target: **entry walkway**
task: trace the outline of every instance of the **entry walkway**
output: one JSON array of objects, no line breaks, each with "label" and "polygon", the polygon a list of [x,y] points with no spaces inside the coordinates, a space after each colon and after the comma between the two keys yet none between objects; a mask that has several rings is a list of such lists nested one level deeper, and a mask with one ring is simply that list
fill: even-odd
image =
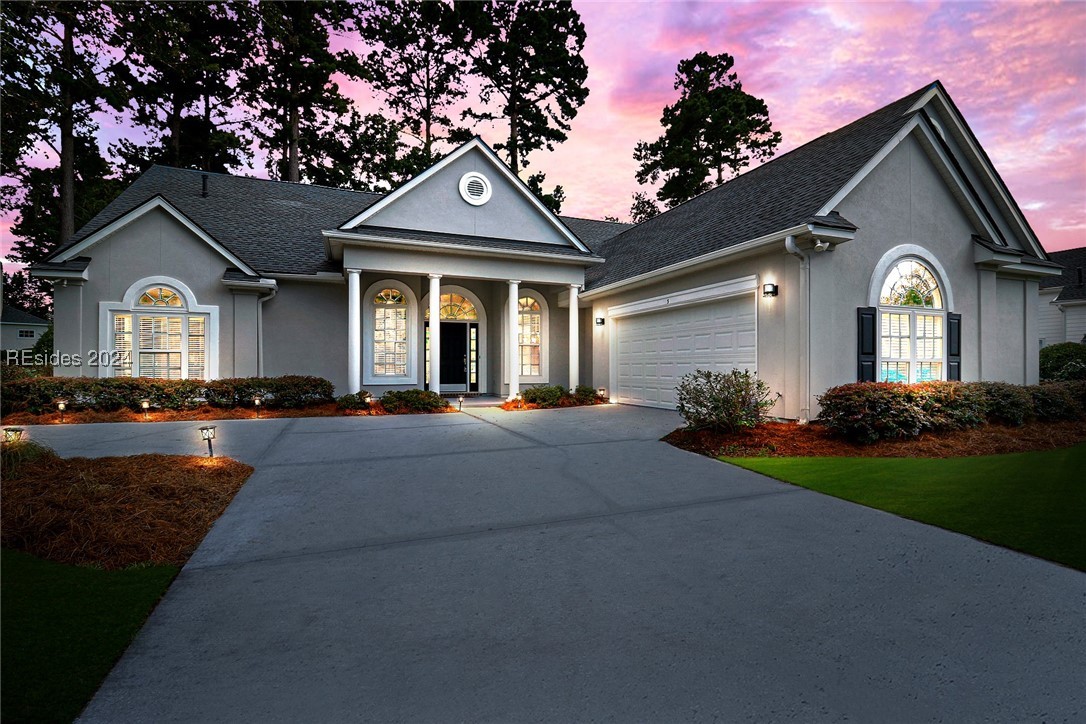
[{"label": "entry walkway", "polygon": [[[221,422],[217,448],[258,468],[205,540],[84,714],[85,721],[226,722],[671,721],[1065,721],[1086,716],[1086,576],[1043,561],[761,477],[657,442],[680,421],[672,412],[616,406],[510,413],[489,407],[449,415]],[[37,427],[31,433],[67,455],[202,451],[194,423]]]}]

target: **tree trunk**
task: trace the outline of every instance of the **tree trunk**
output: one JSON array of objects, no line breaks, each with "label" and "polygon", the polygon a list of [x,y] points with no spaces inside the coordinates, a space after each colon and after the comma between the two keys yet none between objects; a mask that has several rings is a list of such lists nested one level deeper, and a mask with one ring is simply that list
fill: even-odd
[{"label": "tree trunk", "polygon": [[518,127],[519,113],[514,101],[510,105],[509,122],[510,126],[509,131],[509,150],[510,166],[514,175],[519,174],[519,162],[518,151],[519,131]]},{"label": "tree trunk", "polygon": [[300,111],[296,101],[292,100],[289,112],[289,123],[288,168],[288,181],[295,182],[300,182],[299,147],[300,129]]},{"label": "tree trunk", "polygon": [[60,206],[60,240],[61,244],[75,234],[74,210],[74,100],[72,88],[74,72],[74,51],[73,28],[75,17],[73,12],[63,14],[62,64],[63,68],[61,87],[61,104],[59,118],[60,148],[60,182],[59,186]]},{"label": "tree trunk", "polygon": [[167,121],[171,136],[170,145],[170,149],[171,157],[170,162],[173,167],[180,167],[181,127],[181,109],[178,97],[179,93],[175,93],[171,100],[170,111]]}]

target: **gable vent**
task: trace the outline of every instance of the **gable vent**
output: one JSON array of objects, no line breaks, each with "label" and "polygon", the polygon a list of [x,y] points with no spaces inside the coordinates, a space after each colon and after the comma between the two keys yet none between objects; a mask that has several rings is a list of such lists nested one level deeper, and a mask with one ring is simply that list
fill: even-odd
[{"label": "gable vent", "polygon": [[492,191],[490,183],[486,177],[477,172],[468,172],[461,177],[459,184],[459,190],[462,198],[470,204],[477,206],[481,206],[491,199]]}]

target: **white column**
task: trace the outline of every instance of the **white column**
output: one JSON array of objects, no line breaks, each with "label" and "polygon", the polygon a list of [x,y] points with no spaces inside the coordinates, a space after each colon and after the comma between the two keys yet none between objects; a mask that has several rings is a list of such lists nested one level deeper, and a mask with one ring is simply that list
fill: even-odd
[{"label": "white column", "polygon": [[430,353],[430,390],[440,395],[440,298],[441,294],[440,285],[441,274],[430,274],[429,309]]},{"label": "white column", "polygon": [[579,285],[571,285],[569,301],[569,385],[571,389],[576,388],[579,384]]},{"label": "white column", "polygon": [[361,314],[360,269],[347,269],[348,279],[348,300],[349,304],[348,315],[348,392],[353,394],[361,391],[361,331]]},{"label": "white column", "polygon": [[509,362],[509,400],[514,399],[519,393],[520,362],[519,355],[519,280],[509,280],[508,325],[507,355]]}]

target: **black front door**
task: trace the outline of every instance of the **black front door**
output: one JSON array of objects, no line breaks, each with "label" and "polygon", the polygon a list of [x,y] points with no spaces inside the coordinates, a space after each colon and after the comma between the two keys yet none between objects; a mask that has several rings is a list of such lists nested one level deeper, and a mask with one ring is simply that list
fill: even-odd
[{"label": "black front door", "polygon": [[440,325],[441,344],[440,349],[440,378],[442,387],[459,388],[466,389],[468,378],[468,334],[469,326],[463,323],[442,321]]}]

